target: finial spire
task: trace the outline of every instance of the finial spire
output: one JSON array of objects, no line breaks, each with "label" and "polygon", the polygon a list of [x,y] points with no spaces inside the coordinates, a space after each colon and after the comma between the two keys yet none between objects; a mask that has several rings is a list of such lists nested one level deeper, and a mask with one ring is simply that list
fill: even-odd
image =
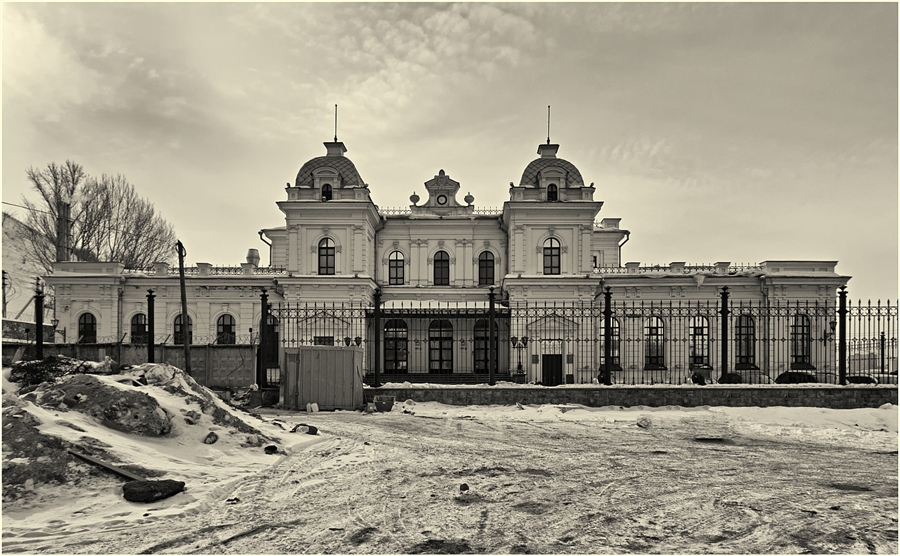
[{"label": "finial spire", "polygon": [[550,105],[548,105],[548,130],[547,143],[549,146],[550,142]]},{"label": "finial spire", "polygon": [[338,110],[338,106],[339,105],[335,104],[335,129],[334,142],[338,142],[337,133],[337,126]]}]

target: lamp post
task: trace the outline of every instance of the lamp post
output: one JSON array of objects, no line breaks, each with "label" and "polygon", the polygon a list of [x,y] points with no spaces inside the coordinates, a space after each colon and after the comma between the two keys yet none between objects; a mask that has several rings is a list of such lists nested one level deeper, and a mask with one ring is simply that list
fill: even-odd
[{"label": "lamp post", "polygon": [[517,374],[524,374],[523,367],[521,361],[521,350],[526,347],[529,339],[527,336],[523,336],[520,338],[513,336],[509,338],[511,345],[516,349],[517,355],[517,366],[516,368]]}]

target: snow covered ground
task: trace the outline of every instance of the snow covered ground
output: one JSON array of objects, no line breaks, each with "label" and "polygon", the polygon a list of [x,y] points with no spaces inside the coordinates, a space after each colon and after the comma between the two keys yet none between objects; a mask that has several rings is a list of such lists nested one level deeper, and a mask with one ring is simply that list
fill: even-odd
[{"label": "snow covered ground", "polygon": [[[309,414],[266,409],[257,417],[229,408],[230,414],[276,440],[281,453],[269,456],[243,433],[213,422],[207,413],[195,425],[176,418],[172,434],[155,439],[113,431],[77,411],[58,411],[19,400],[12,384],[4,382],[4,427],[11,404],[39,420],[39,434],[77,443],[99,442],[121,462],[137,464],[188,484],[185,492],[152,504],[130,503],[122,498],[121,479],[97,473],[75,485],[31,484],[26,495],[3,505],[2,544],[3,552],[53,553],[430,553],[897,553],[897,405],[868,409],[681,407],[590,408],[576,405],[504,406],[456,406],[398,401],[388,414],[340,411]],[[161,387],[142,386],[170,415],[181,416],[190,401]],[[320,427],[317,437],[286,432],[301,422]],[[221,438],[210,446],[201,441],[212,430]],[[11,440],[4,435],[4,469]]]}]

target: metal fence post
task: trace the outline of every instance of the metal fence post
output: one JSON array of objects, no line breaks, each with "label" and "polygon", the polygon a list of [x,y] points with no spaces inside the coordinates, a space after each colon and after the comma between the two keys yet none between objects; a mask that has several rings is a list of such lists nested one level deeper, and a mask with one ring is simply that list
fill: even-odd
[{"label": "metal fence post", "polygon": [[494,287],[489,287],[489,334],[488,357],[488,363],[489,385],[495,385],[494,367],[496,362],[497,355],[496,336],[496,327],[495,316],[496,316]]},{"label": "metal fence post", "polygon": [[603,313],[604,325],[604,355],[603,380],[603,385],[611,385],[611,352],[612,330],[611,287],[607,286],[604,292],[604,309]]},{"label": "metal fence post", "polygon": [[728,303],[729,299],[728,286],[723,286],[721,294],[721,299],[722,307],[720,311],[721,315],[721,375],[720,380],[729,373],[728,356],[728,324],[729,310]]},{"label": "metal fence post", "polygon": [[147,292],[148,320],[148,347],[147,360],[150,364],[155,362],[155,340],[154,335],[155,331],[154,329],[155,315],[154,304],[155,296],[152,289],[148,289]]},{"label": "metal fence post", "polygon": [[375,289],[374,296],[374,308],[373,315],[374,339],[373,368],[374,376],[373,387],[380,387],[380,372],[381,316],[381,297],[382,293],[380,289]]},{"label": "metal fence post", "polygon": [[261,300],[261,312],[259,334],[259,342],[257,372],[257,385],[261,388],[267,384],[266,380],[267,376],[267,358],[268,306],[268,299],[267,290],[262,289],[260,298]]},{"label": "metal fence post", "polygon": [[847,316],[848,312],[847,307],[847,295],[846,286],[841,286],[839,294],[839,305],[838,314],[839,318],[838,339],[838,351],[839,381],[840,385],[847,385],[847,341],[846,332]]}]

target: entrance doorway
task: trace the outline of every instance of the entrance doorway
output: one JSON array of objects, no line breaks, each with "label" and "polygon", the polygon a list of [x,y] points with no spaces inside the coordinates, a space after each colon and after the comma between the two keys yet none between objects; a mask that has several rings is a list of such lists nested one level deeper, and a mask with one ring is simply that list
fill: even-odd
[{"label": "entrance doorway", "polygon": [[542,384],[545,386],[554,386],[562,384],[562,354],[542,354]]}]

